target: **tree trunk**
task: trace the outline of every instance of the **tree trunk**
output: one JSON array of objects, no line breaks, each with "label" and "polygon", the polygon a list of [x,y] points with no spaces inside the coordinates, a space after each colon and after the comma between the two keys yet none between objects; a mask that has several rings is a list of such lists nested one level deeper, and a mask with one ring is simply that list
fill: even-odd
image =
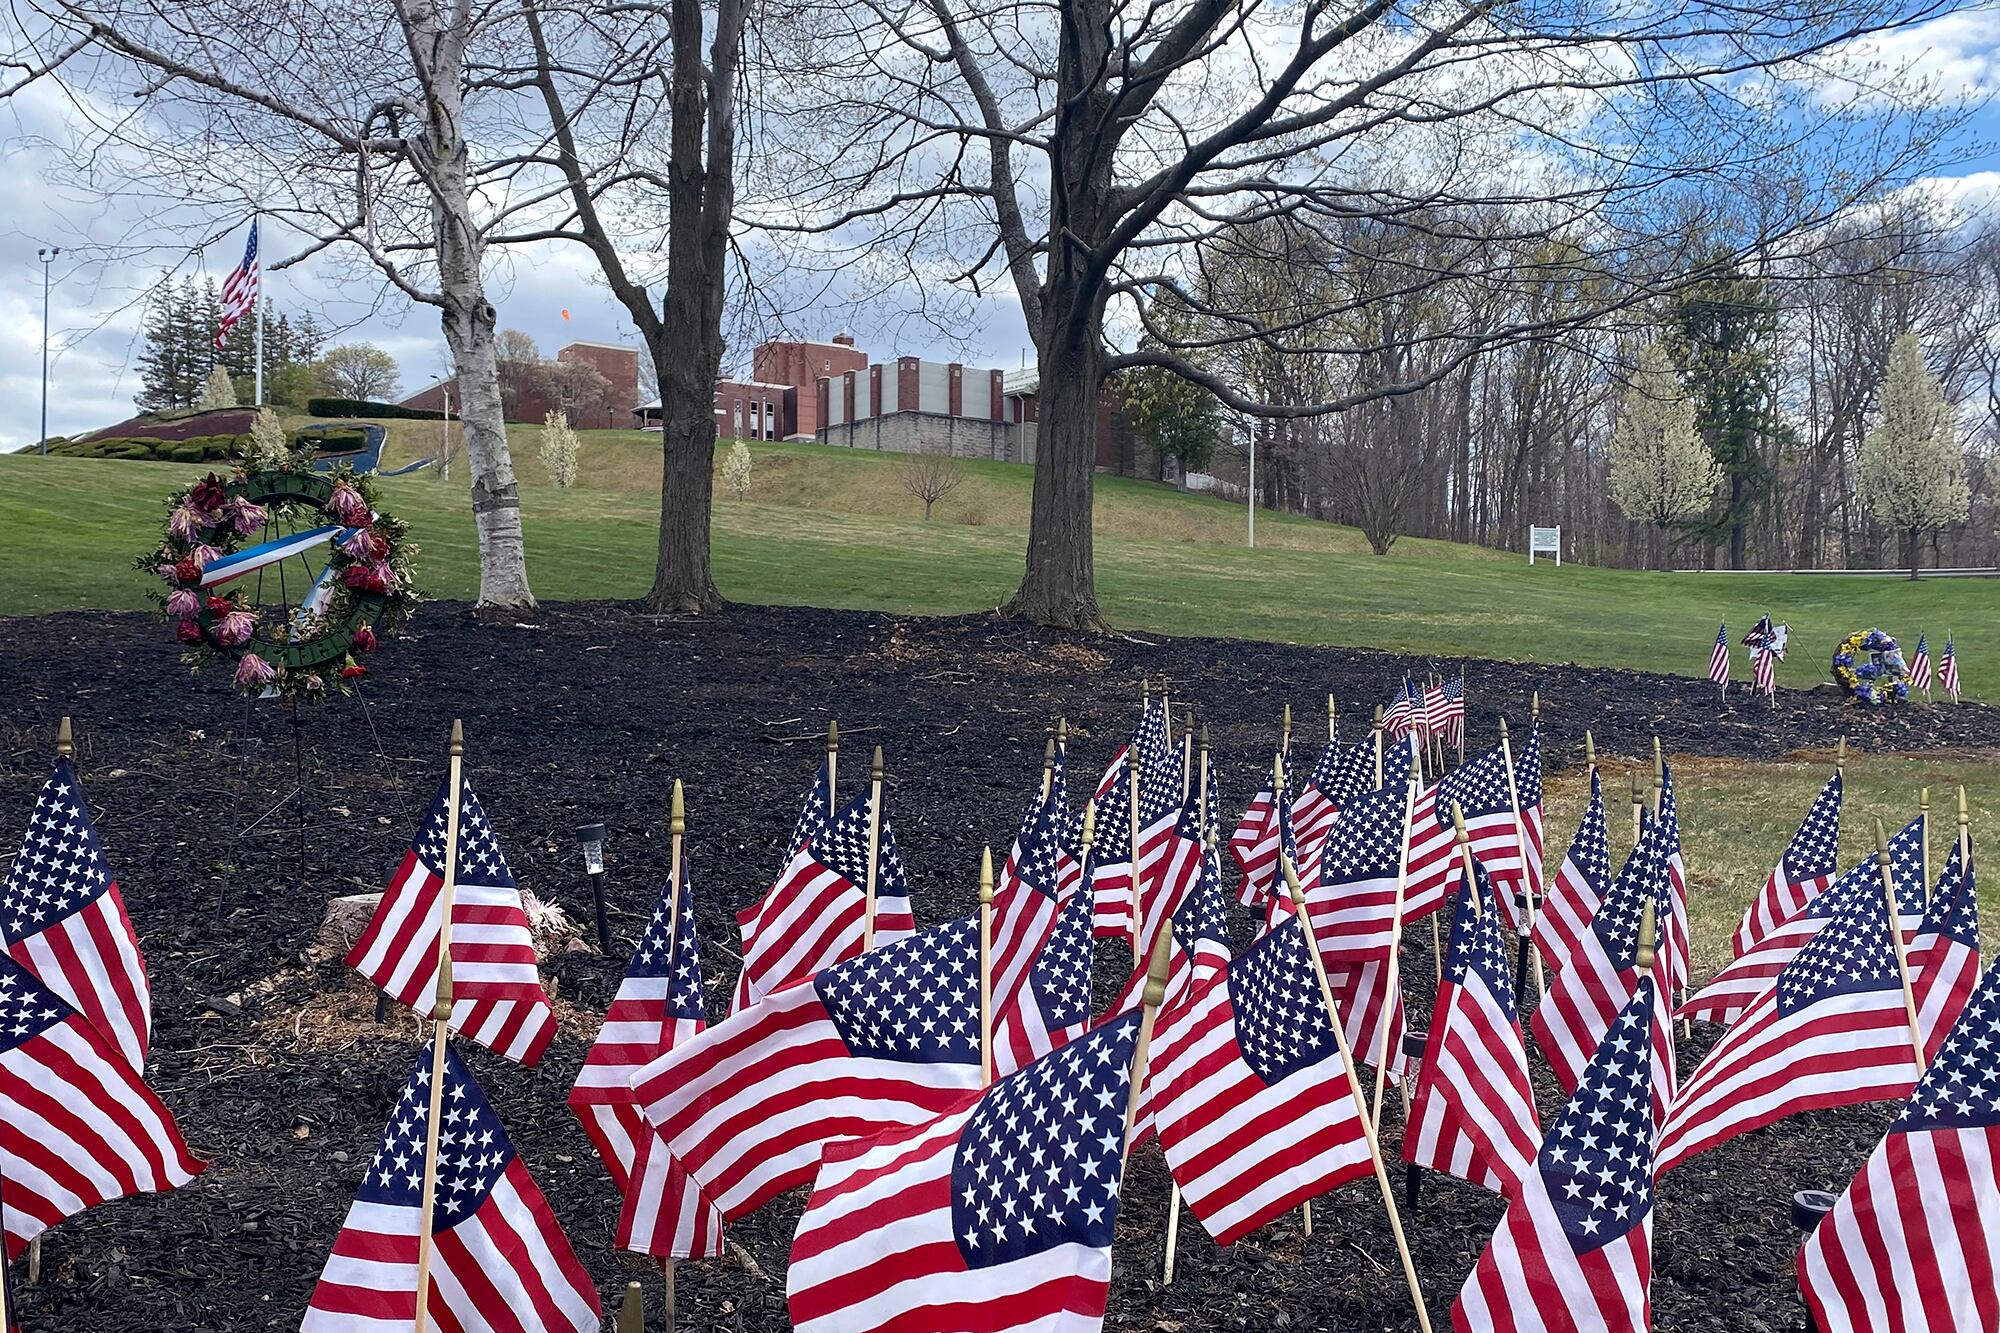
[{"label": "tree trunk", "polygon": [[662,394],[663,452],[661,520],[655,578],[645,604],[653,613],[718,611],[724,604],[712,578],[710,543],[714,425],[714,387],[723,354],[721,320],[725,291],[725,253],[733,207],[734,125],[734,73],[740,51],[743,5],[736,0],[719,4],[708,69],[702,63],[703,9],[701,0],[672,0],[674,70],[671,110],[667,320],[660,323],[654,357]]},{"label": "tree trunk", "polygon": [[1058,627],[1098,630],[1107,628],[1094,592],[1093,502],[1098,389],[1103,377],[1104,354],[1096,320],[1062,321],[1074,331],[1059,343],[1048,338],[1042,351],[1039,391],[1039,424],[1030,529],[1024,577],[1006,612]]},{"label": "tree trunk", "polygon": [[1920,535],[1917,528],[1911,527],[1906,531],[1905,538],[1907,546],[1909,576],[1912,581],[1918,580],[1921,560],[1921,548]]},{"label": "tree trunk", "polygon": [[483,240],[473,215],[461,97],[465,34],[456,28],[443,28],[435,6],[404,4],[398,11],[424,79],[425,130],[429,155],[443,327],[461,397],[461,422],[468,458],[472,509],[479,553],[479,588],[476,613],[502,617],[534,612],[535,604],[527,576],[518,489],[505,428],[495,344],[497,313],[483,291]]}]

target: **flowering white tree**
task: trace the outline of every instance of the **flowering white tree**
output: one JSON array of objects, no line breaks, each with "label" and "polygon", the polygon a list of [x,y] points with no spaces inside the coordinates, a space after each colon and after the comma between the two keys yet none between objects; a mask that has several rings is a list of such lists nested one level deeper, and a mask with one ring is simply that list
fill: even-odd
[{"label": "flowering white tree", "polygon": [[1610,479],[1613,502],[1631,519],[1653,525],[1658,535],[1708,508],[1719,477],[1718,463],[1697,430],[1695,406],[1677,380],[1670,358],[1657,342],[1642,349],[1611,438]]},{"label": "flowering white tree", "polygon": [[566,489],[574,486],[578,475],[578,440],[565,415],[560,410],[551,410],[546,415],[540,445],[540,452],[549,480],[558,487]]},{"label": "flowering white tree", "polygon": [[1938,379],[1928,370],[1917,335],[1906,331],[1893,343],[1882,387],[1878,419],[1862,440],[1857,456],[1857,484],[1862,498],[1879,522],[1898,531],[1912,580],[1918,576],[1922,534],[1968,518],[1970,497],[1955,415]]}]

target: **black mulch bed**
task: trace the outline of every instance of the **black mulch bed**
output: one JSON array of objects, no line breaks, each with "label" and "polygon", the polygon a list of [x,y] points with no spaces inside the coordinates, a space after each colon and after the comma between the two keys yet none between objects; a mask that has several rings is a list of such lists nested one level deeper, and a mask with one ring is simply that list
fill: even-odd
[{"label": "black mulch bed", "polygon": [[[1141,675],[1165,675],[1209,731],[1232,814],[1262,776],[1285,700],[1311,740],[1329,689],[1348,707],[1348,736],[1405,671],[1456,667],[1390,655],[1219,641],[1082,638],[1000,622],[746,607],[704,623],[647,617],[622,604],[551,607],[535,629],[479,625],[459,606],[435,604],[372,662],[367,708],[343,699],[304,710],[306,853],[290,808],[249,827],[293,787],[293,725],[284,709],[234,700],[218,674],[189,679],[165,625],[142,615],[73,614],[7,622],[0,677],[0,826],[15,837],[46,767],[58,716],[75,715],[83,779],[148,957],[155,1007],[153,1080],[211,1169],[182,1193],[124,1202],[66,1224],[48,1238],[43,1284],[20,1292],[24,1328],[118,1333],[294,1328],[419,1039],[406,1012],[372,1026],[372,993],[335,962],[305,959],[328,897],[381,887],[440,773],[450,719],[465,719],[470,773],[521,882],[589,921],[573,827],[600,819],[610,827],[611,921],[624,942],[641,930],[663,872],[669,782],[686,779],[713,1012],[733,980],[734,912],[766,886],[833,713],[845,728],[843,792],[854,790],[875,743],[889,752],[891,812],[925,921],[970,907],[979,844],[1003,851],[1037,778],[1046,723],[1062,711],[1075,733],[1073,792],[1089,783],[1134,715]],[[1123,1206],[1109,1326],[1121,1330],[1414,1328],[1377,1190],[1363,1182],[1319,1202],[1309,1240],[1294,1215],[1224,1253],[1185,1218],[1176,1284],[1158,1286],[1168,1178],[1152,1147],[1137,1156]],[[1803,1119],[1713,1152],[1668,1177],[1659,1203],[1654,1292],[1659,1328],[1757,1333],[1801,1326],[1786,1201],[1795,1189],[1843,1185],[1890,1114],[1870,1109]],[[2000,745],[2000,713],[1973,707],[1860,714],[1823,694],[1723,707],[1703,683],[1626,671],[1470,663],[1472,736],[1491,737],[1496,708],[1525,725],[1529,690],[1541,691],[1551,769],[1578,764],[1586,725],[1605,754],[1645,755],[1657,730],[1673,752],[1752,756],[1831,743],[1844,730],[1861,749]],[[468,1058],[609,1300],[634,1276],[659,1289],[639,1260],[612,1251],[615,1194],[563,1100],[624,961],[573,952],[547,964],[564,1027],[540,1070],[527,1074],[467,1046]],[[681,1270],[680,1327],[701,1330],[784,1329],[783,1275],[796,1197],[734,1227],[737,1256]],[[1410,1225],[1434,1320],[1445,1327],[1450,1300],[1501,1211],[1492,1195],[1435,1177]],[[1427,941],[1405,951],[1413,1011],[1425,1010],[1433,970]],[[1100,983],[1123,961],[1118,945],[1104,945]]]}]

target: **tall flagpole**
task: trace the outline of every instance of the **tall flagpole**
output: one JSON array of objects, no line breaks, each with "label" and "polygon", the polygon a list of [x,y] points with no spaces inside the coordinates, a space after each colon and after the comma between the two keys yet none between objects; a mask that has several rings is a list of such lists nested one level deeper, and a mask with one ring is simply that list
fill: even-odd
[{"label": "tall flagpole", "polygon": [[265,306],[263,283],[264,268],[261,239],[261,213],[253,213],[252,232],[257,251],[256,260],[258,267],[255,301],[255,336],[254,341],[255,375],[254,405],[261,407],[264,403],[264,374]]}]

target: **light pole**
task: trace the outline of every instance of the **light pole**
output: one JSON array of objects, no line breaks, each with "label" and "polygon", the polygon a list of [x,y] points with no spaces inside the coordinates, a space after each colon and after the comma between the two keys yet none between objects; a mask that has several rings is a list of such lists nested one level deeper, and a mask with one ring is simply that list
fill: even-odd
[{"label": "light pole", "polygon": [[48,435],[47,424],[50,304],[51,268],[53,261],[61,252],[59,247],[40,247],[37,253],[44,270],[44,294],[42,330],[42,372],[40,428],[40,453],[46,456]]}]

